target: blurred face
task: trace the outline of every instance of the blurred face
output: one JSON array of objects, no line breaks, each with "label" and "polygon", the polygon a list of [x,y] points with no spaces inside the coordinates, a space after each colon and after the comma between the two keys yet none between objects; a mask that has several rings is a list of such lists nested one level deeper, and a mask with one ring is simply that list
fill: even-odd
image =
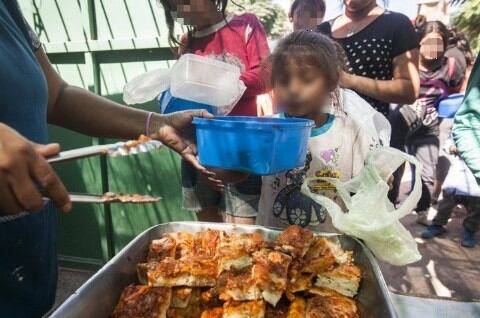
[{"label": "blurred face", "polygon": [[209,0],[168,0],[170,7],[173,8],[172,13],[173,18],[178,22],[184,25],[196,26],[201,25],[206,21],[210,19],[213,3]]},{"label": "blurred face", "polygon": [[420,45],[420,54],[424,60],[430,61],[435,60],[444,55],[444,43],[442,37],[439,33],[434,32],[428,34],[421,40]]},{"label": "blurred face", "polygon": [[317,26],[321,24],[323,20],[324,14],[323,12],[317,10],[313,10],[308,6],[303,5],[298,7],[293,13],[291,21],[293,24],[293,31],[304,30],[315,30]]},{"label": "blurred face", "polygon": [[297,117],[303,117],[320,112],[322,107],[327,102],[330,92],[327,86],[325,77],[321,74],[317,68],[309,66],[300,66],[295,63],[289,63],[285,67],[285,71],[278,76],[280,77],[274,81],[274,95],[279,104],[283,107],[286,114]]},{"label": "blurred face", "polygon": [[376,0],[343,0],[345,7],[346,10],[353,13],[361,11],[374,4],[375,3],[376,5]]}]

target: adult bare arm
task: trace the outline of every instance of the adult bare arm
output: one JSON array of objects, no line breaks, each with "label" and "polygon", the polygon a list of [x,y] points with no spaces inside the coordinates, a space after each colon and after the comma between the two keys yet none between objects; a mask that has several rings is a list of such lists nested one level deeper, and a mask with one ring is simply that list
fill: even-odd
[{"label": "adult bare arm", "polygon": [[32,212],[39,211],[43,206],[43,199],[36,185],[41,186],[47,194],[63,211],[67,211],[71,209],[71,203],[65,187],[47,162],[44,157],[58,153],[60,148],[57,144],[43,145],[34,144],[23,137],[10,127],[0,123],[0,212],[8,214],[15,214],[23,211]]},{"label": "adult bare arm", "polygon": [[387,103],[410,104],[414,102],[418,98],[420,87],[420,80],[418,70],[419,54],[417,49],[413,49],[402,54],[394,58],[393,63],[393,80],[377,80],[362,76],[355,75],[343,72],[340,85],[345,88],[351,89],[357,92],[370,97]]},{"label": "adult bare arm", "polygon": [[[42,48],[35,53],[42,68],[48,83],[49,100],[48,105],[48,121],[53,124],[91,136],[130,139],[137,138],[140,134],[144,134],[146,129],[145,125],[148,113],[144,111],[124,106],[92,93],[84,89],[72,86],[65,82],[54,69]],[[193,138],[192,118],[196,116],[203,117],[212,117],[205,111],[193,111],[191,112],[182,112],[169,115],[154,114],[151,119],[150,131],[152,136],[179,153],[199,170],[204,171],[196,159],[196,150]]]}]

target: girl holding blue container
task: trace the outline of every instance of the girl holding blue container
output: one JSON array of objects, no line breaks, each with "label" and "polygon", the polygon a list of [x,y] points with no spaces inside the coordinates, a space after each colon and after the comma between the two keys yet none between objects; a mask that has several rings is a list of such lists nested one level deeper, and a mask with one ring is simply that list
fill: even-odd
[{"label": "girl holding blue container", "polygon": [[[334,42],[327,37],[317,33],[305,31],[299,31],[291,34],[279,43],[270,59],[271,69],[271,83],[276,98],[286,112],[279,117],[292,117],[310,119],[315,123],[308,142],[308,153],[303,159],[305,163],[304,167],[280,172],[263,178],[263,182],[257,224],[278,227],[285,227],[290,224],[297,224],[317,230],[336,232],[325,209],[301,192],[301,186],[307,177],[331,177],[346,181],[355,176],[363,168],[367,153],[372,149],[378,146],[378,142],[343,112],[340,103],[338,86],[344,63],[342,51]],[[335,187],[328,183],[315,181],[309,184],[312,191],[338,201]],[[293,151],[299,145],[291,145]]]},{"label": "girl holding blue container", "polygon": [[[262,63],[269,54],[269,50],[266,35],[260,22],[255,15],[247,13],[238,15],[232,14],[226,14],[227,0],[193,0],[189,1],[169,0],[159,0],[165,10],[166,21],[169,29],[171,45],[179,46],[178,56],[188,53],[212,58],[238,66],[241,71],[240,80],[246,85],[246,90],[242,97],[229,115],[252,116],[257,116],[257,110],[256,97],[266,91],[266,85],[262,71]],[[218,210],[226,210],[227,220],[237,223],[254,223],[257,212],[261,185],[261,178],[257,176],[251,176],[242,182],[235,185],[220,186],[215,189],[209,185],[214,181],[200,174],[189,164],[182,162],[182,173],[183,207],[188,210],[198,212],[198,219],[204,221],[222,221]],[[167,91],[160,98],[161,108],[165,110],[169,108],[175,111],[192,108],[192,103],[172,98]],[[175,20],[187,26],[188,32],[178,41],[175,36],[174,27]],[[215,114],[214,109],[206,105],[194,105],[193,108],[204,108]]]}]

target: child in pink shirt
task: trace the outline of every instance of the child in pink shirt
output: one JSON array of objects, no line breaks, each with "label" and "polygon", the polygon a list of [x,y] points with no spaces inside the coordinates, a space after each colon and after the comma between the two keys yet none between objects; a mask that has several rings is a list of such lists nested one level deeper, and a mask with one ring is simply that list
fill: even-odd
[{"label": "child in pink shirt", "polygon": [[[160,0],[165,10],[165,14],[170,34],[170,41],[180,46],[179,55],[189,53],[214,58],[238,66],[242,74],[240,78],[246,86],[247,90],[230,115],[257,116],[256,96],[266,92],[266,77],[262,75],[262,62],[269,54],[269,50],[265,32],[259,20],[254,14],[246,13],[238,15],[234,14],[225,15],[225,8],[227,1],[217,0]],[[174,28],[174,16],[178,22],[188,25],[189,30],[179,42],[175,37]]]},{"label": "child in pink shirt", "polygon": [[[247,13],[237,15],[224,13],[229,0],[159,0],[165,10],[165,17],[169,30],[170,44],[179,46],[179,55],[190,53],[217,59],[238,66],[241,70],[241,79],[247,88],[244,94],[233,110],[229,115],[257,116],[257,96],[266,92],[267,76],[263,71],[262,64],[269,54],[269,50],[265,32],[259,20],[255,15]],[[257,213],[261,187],[261,178],[256,176],[250,177],[242,183],[234,185],[226,185],[223,193],[218,192],[209,187],[205,176],[197,174],[192,167],[182,162],[183,205],[185,209],[198,212],[198,218],[203,221],[217,221],[218,211],[223,210],[226,215],[226,220],[231,222],[254,223]],[[174,27],[175,20],[187,26],[188,32],[182,36],[181,40],[176,40]]]}]

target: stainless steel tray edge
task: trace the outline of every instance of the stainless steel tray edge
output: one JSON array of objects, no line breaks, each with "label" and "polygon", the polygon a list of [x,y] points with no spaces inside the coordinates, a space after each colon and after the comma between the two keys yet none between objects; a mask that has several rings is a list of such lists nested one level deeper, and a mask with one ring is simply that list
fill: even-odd
[{"label": "stainless steel tray edge", "polygon": [[[101,317],[108,317],[112,311],[124,287],[131,283],[136,281],[136,263],[145,261],[146,255],[146,248],[151,240],[159,237],[163,233],[182,230],[191,231],[200,231],[208,228],[229,231],[250,232],[257,231],[263,234],[265,238],[271,240],[281,230],[252,225],[237,225],[221,223],[186,222],[174,222],[157,225],[145,230],[126,246],[62,304],[50,317],[58,318]],[[337,237],[345,248],[354,250],[355,261],[364,271],[364,278],[358,296],[359,310],[362,318],[398,318],[386,284],[379,267],[373,255],[363,243],[353,237],[329,233],[315,233],[322,236]]]}]

